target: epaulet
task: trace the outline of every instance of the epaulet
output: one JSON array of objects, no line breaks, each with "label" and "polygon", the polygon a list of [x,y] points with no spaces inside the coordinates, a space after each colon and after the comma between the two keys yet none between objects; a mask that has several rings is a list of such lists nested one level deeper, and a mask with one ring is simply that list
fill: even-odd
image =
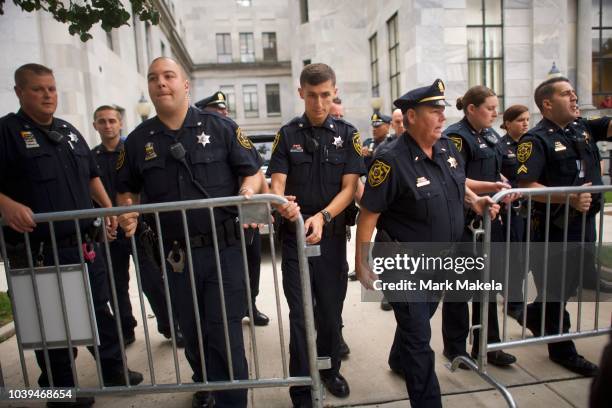
[{"label": "epaulet", "polygon": [[135,128],[129,133],[132,134],[138,132],[138,133],[147,131],[152,127],[153,127],[155,117],[147,119],[146,120],[142,122]]},{"label": "epaulet", "polygon": [[444,130],[443,135],[447,136],[449,134],[461,134],[459,133],[462,129],[463,127],[463,123],[464,122],[461,121],[454,123],[449,126]]},{"label": "epaulet", "polygon": [[203,117],[209,117],[207,118],[213,117],[220,120],[226,124],[230,124],[234,126],[237,126],[236,122],[232,119],[219,113],[212,111],[207,110],[203,110],[197,107],[194,107],[198,114],[199,115]]}]

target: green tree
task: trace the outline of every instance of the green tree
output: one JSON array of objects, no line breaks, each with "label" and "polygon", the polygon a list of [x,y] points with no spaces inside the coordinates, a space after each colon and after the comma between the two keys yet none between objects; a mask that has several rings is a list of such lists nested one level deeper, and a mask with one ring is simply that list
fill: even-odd
[{"label": "green tree", "polygon": [[[103,29],[108,32],[113,28],[117,28],[123,25],[129,25],[130,15],[120,0],[12,0],[14,4],[27,12],[42,10],[51,14],[55,20],[68,25],[68,30],[71,35],[78,35],[83,43],[93,37],[89,32],[93,25],[100,22]],[[148,21],[155,25],[159,22],[159,14],[153,4],[153,0],[129,0],[132,13],[142,21]],[[3,8],[6,0],[0,0],[0,14],[3,14]]]}]

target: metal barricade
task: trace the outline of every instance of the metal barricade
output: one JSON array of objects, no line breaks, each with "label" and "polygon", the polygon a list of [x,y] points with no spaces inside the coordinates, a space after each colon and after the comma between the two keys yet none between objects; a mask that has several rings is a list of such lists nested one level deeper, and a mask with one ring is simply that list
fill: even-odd
[{"label": "metal barricade", "polygon": [[[575,223],[580,217],[581,227],[580,240],[568,240],[568,232],[570,216],[570,195],[581,193],[600,193],[599,205],[600,209],[599,214],[591,217],[598,217],[596,243],[596,260],[602,251],[604,220],[604,193],[612,191],[612,185],[600,186],[528,188],[509,189],[495,194],[492,198],[494,202],[501,203],[505,197],[518,192],[523,198],[523,204],[526,210],[526,237],[524,243],[525,255],[522,280],[522,312],[520,316],[522,329],[520,338],[509,338],[507,322],[508,318],[508,286],[510,270],[510,231],[513,212],[512,205],[500,206],[500,216],[505,212],[507,222],[504,226],[505,241],[503,287],[502,334],[500,342],[492,343],[488,342],[488,314],[499,312],[489,310],[489,302],[495,293],[488,290],[480,291],[480,324],[470,327],[470,339],[475,328],[479,330],[479,347],[476,362],[464,356],[460,356],[454,359],[451,365],[451,371],[455,371],[462,362],[499,391],[511,408],[517,406],[507,387],[495,379],[487,369],[487,353],[499,350],[603,335],[612,332],[612,326],[600,327],[599,320],[601,304],[601,293],[600,282],[602,266],[600,260],[596,261],[596,275],[594,323],[592,328],[585,328],[582,321],[584,287],[583,282],[585,253],[587,213],[579,213],[572,209]],[[568,243],[579,246],[579,278],[575,296],[571,296],[577,304],[576,330],[564,332],[564,312],[566,303],[570,298],[559,300],[559,333],[546,334],[545,319],[548,307],[546,301],[553,297],[547,291],[550,272],[549,267],[550,229],[553,222],[551,215],[551,205],[558,209],[555,218],[557,231],[562,228],[563,240],[554,243],[562,248],[561,271],[553,271],[561,274],[561,296],[565,296],[566,291],[573,288],[565,288]],[[532,229],[534,201],[539,203],[539,208],[545,210],[539,214],[545,218],[544,240],[538,242],[537,250],[542,250],[543,261],[540,265],[543,269],[539,278],[541,283],[542,293],[537,293],[541,305],[539,335],[526,337],[527,317],[527,306],[530,296],[528,280],[530,272],[535,273],[530,258],[534,253],[532,237]],[[492,221],[487,211],[484,215],[484,229],[483,252],[485,259],[483,282],[491,282],[491,233]]]},{"label": "metal barricade", "polygon": [[[3,372],[0,358],[0,398],[5,397],[8,389],[17,387],[34,388],[28,370],[26,349],[42,349],[46,367],[50,367],[49,351],[55,348],[67,348],[75,384],[74,390],[78,396],[208,391],[216,391],[273,387],[310,386],[314,408],[322,406],[322,391],[319,370],[329,365],[329,359],[317,357],[312,297],[307,257],[318,255],[318,247],[305,245],[304,222],[300,216],[296,222],[297,246],[310,376],[293,377],[289,375],[287,352],[278,277],[273,220],[271,206],[288,202],[283,197],[263,193],[250,198],[234,197],[140,205],[111,208],[35,214],[34,219],[38,226],[48,223],[53,256],[52,266],[37,267],[36,250],[28,233],[23,234],[27,264],[24,268],[12,268],[4,233],[0,227],[0,245],[5,265],[10,295],[21,289],[15,284],[27,287],[35,305],[34,337],[39,336],[38,342],[23,344],[26,334],[32,338],[31,322],[20,319],[19,303],[12,295],[11,300],[13,308],[22,381],[13,373]],[[162,261],[160,266],[171,332],[173,375],[167,370],[157,370],[147,323],[143,286],[138,256],[143,255],[134,236],[130,239],[141,313],[147,363],[143,384],[104,387],[103,372],[99,349],[100,341],[93,308],[91,288],[87,273],[87,254],[83,245],[85,241],[80,220],[116,216],[128,212],[148,214],[158,232],[157,250]],[[222,207],[235,207],[239,225],[256,223],[268,225],[278,332],[278,355],[263,356],[270,361],[280,361],[282,375],[265,376],[261,373],[257,339],[254,323],[246,250],[245,230],[238,227],[248,309],[250,342],[253,358],[249,378],[236,379],[233,368],[227,310],[220,257],[219,224],[215,221],[216,210]],[[208,381],[205,361],[209,356],[204,352],[205,332],[201,326],[198,302],[202,294],[196,291],[193,253],[188,220],[189,211],[207,209],[212,230],[211,236],[221,305],[228,378],[223,381]],[[172,212],[180,214],[184,236],[184,272],[189,276],[191,294],[181,292],[180,296],[192,296],[193,302],[202,381],[194,382],[181,376],[181,368],[190,366],[177,350],[172,298],[168,280],[169,269],[165,261],[169,242],[165,242],[160,217]],[[80,262],[69,266],[62,265],[59,259],[55,225],[68,221],[73,223]],[[97,385],[88,377],[79,373],[73,350],[78,344],[92,347],[96,365]],[[50,313],[42,306],[49,303],[46,293],[41,300],[42,286],[48,286],[50,281],[57,290],[61,327],[44,327],[52,324],[44,318]],[[110,301],[115,311],[119,310],[108,237],[102,231],[104,250],[97,255],[105,254],[110,286]],[[129,385],[128,356],[133,359],[137,350],[132,350],[126,355],[121,324],[116,317],[125,383]],[[86,310],[85,315],[78,318],[84,321],[86,333],[76,324],[72,307],[75,301],[81,301]],[[63,333],[65,338],[51,341],[50,328]],[[73,299],[73,291],[85,294],[85,299]],[[50,387],[55,387],[51,370],[47,370]],[[77,287],[67,287],[68,280],[74,283]]]}]

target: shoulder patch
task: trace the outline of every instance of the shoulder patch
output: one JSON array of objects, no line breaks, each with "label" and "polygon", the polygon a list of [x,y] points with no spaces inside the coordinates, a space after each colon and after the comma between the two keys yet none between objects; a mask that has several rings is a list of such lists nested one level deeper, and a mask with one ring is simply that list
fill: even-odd
[{"label": "shoulder patch", "polygon": [[352,143],[354,148],[356,152],[359,156],[362,156],[361,146],[361,142],[360,135],[359,131],[356,131],[353,136],[352,139]]},{"label": "shoulder patch", "polygon": [[530,141],[526,141],[528,142],[524,142],[520,143],[517,149],[517,157],[519,162],[524,163],[528,160],[532,153],[532,142]]},{"label": "shoulder patch", "polygon": [[452,140],[456,147],[459,152],[463,151],[462,150],[462,138],[458,136],[449,136],[449,139]]},{"label": "shoulder patch", "polygon": [[246,149],[250,150],[253,146],[249,138],[243,134],[241,129],[239,126],[236,131],[236,134],[239,144]]},{"label": "shoulder patch", "polygon": [[368,180],[367,178],[368,184],[372,187],[377,187],[385,181],[389,175],[392,167],[378,159],[374,161],[374,162],[370,168],[368,175]]},{"label": "shoulder patch", "polygon": [[280,131],[276,133],[274,140],[272,144],[272,153],[274,153],[277,147],[280,140]]},{"label": "shoulder patch", "polygon": [[119,153],[115,168],[116,170],[120,170],[123,167],[125,159],[125,149],[122,149]]}]

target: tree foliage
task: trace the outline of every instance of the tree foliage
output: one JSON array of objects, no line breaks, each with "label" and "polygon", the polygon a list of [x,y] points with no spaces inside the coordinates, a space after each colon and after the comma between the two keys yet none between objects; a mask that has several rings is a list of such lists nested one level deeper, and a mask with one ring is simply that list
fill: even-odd
[{"label": "tree foliage", "polygon": [[[113,28],[117,28],[124,25],[129,25],[131,15],[120,0],[12,0],[14,4],[26,12],[30,12],[42,10],[51,14],[55,20],[68,25],[68,30],[71,35],[78,35],[83,43],[93,37],[89,32],[94,24],[100,22],[103,29],[108,32]],[[151,0],[129,0],[132,13],[142,21],[148,21],[155,25],[159,22],[159,14]],[[3,14],[3,8],[6,0],[0,0],[0,14]]]}]

